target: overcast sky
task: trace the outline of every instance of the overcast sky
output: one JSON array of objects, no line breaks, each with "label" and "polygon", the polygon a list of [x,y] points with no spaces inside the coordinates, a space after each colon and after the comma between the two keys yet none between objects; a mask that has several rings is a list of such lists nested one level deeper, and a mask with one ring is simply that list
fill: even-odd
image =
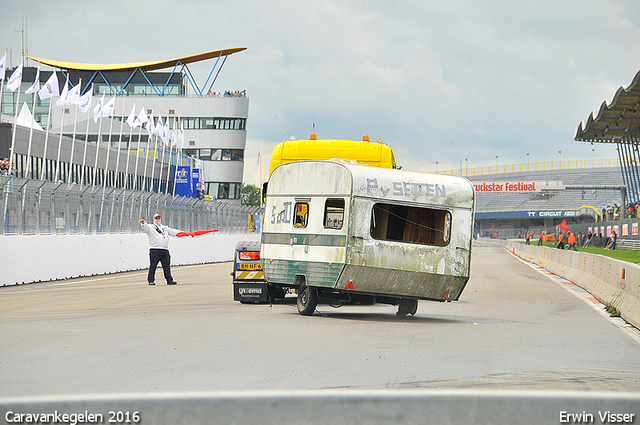
[{"label": "overcast sky", "polygon": [[[593,158],[592,145],[573,141],[576,125],[613,96],[619,87],[629,85],[640,68],[640,0],[540,0],[536,1],[406,0],[402,2],[333,0],[299,1],[196,0],[139,2],[135,0],[102,2],[64,0],[5,2],[0,23],[0,46],[12,49],[13,64],[17,65],[22,47],[22,17],[26,18],[28,53],[33,56],[74,62],[113,63],[167,59],[230,47],[248,47],[246,51],[229,56],[213,90],[245,90],[250,98],[244,182],[258,184],[257,153],[261,144],[264,180],[271,149],[290,135],[299,139],[308,138],[314,126],[319,138],[345,138],[359,140],[365,133],[390,145],[404,169],[430,171],[460,167],[518,163],[530,162]],[[205,81],[214,61],[190,66],[201,85]],[[614,147],[595,144],[595,158],[616,158]]]}]

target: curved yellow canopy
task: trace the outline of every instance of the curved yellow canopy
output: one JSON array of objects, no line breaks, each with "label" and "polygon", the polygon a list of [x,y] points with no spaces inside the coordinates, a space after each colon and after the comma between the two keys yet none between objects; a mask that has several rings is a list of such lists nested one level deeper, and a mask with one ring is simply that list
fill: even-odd
[{"label": "curved yellow canopy", "polygon": [[38,58],[30,56],[28,58],[40,63],[66,70],[99,71],[117,71],[134,69],[139,68],[145,71],[150,71],[168,68],[174,66],[178,62],[185,64],[216,58],[220,56],[226,56],[248,49],[245,47],[232,48],[219,50],[174,59],[159,61],[153,61],[132,63],[112,64],[89,64],[68,62]]}]

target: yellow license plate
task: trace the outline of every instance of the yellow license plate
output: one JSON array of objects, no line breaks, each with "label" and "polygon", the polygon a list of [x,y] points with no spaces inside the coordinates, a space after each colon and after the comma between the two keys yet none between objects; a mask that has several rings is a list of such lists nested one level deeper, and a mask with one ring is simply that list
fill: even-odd
[{"label": "yellow license plate", "polygon": [[239,265],[238,263],[239,269],[240,270],[261,270],[261,264],[259,263],[240,263]]}]

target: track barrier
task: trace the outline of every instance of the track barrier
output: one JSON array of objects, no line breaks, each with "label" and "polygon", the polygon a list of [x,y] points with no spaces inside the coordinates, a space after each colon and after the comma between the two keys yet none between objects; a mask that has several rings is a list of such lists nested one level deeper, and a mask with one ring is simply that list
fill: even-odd
[{"label": "track barrier", "polygon": [[515,240],[506,241],[506,248],[515,255],[523,259],[537,264],[551,272],[564,278],[585,289],[606,306],[615,307],[620,313],[621,317],[636,327],[640,329],[640,266],[635,264],[626,262],[595,254],[530,245],[521,244]]}]

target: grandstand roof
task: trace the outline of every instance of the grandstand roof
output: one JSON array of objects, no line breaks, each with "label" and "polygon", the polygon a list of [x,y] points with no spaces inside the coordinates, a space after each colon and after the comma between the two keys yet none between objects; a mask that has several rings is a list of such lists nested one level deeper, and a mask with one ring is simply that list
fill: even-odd
[{"label": "grandstand roof", "polygon": [[638,72],[628,87],[620,87],[612,100],[603,102],[599,110],[591,113],[586,122],[584,120],[577,126],[574,140],[579,141],[606,143],[619,143],[630,137],[636,138],[640,137],[637,130],[640,126],[640,72]]},{"label": "grandstand roof", "polygon": [[245,50],[247,47],[238,47],[207,52],[199,54],[173,59],[158,61],[153,61],[115,64],[91,64],[67,62],[56,60],[37,58],[29,56],[29,58],[40,63],[66,70],[99,71],[115,71],[132,70],[138,68],[144,71],[149,71],[163,69],[172,67],[179,63],[186,64],[229,55]]}]

